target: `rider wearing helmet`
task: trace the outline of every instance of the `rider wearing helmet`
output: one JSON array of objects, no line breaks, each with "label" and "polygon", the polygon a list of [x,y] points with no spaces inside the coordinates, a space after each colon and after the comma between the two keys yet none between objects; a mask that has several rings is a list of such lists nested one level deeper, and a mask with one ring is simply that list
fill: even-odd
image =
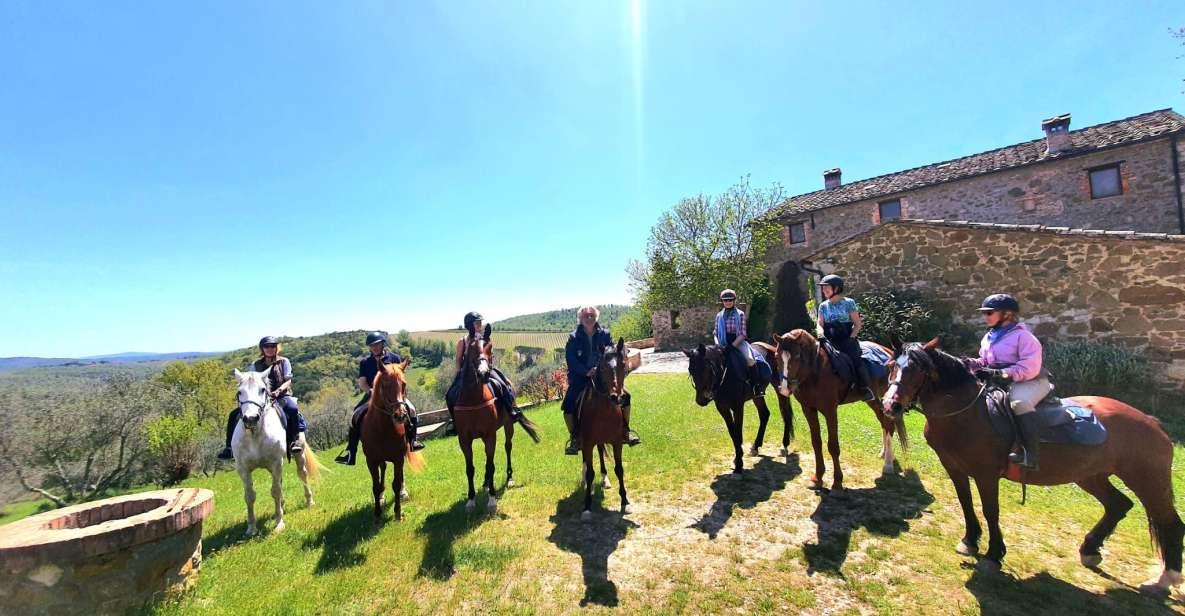
[{"label": "rider wearing helmet", "polygon": [[[401,363],[403,359],[399,354],[386,349],[387,337],[381,332],[376,331],[369,333],[365,341],[371,353],[359,363],[357,386],[365,392],[362,398],[356,405],[352,414],[349,427],[347,448],[335,460],[338,464],[355,465],[357,448],[360,437],[361,421],[368,407],[374,380],[378,373],[380,365]],[[419,423],[417,411],[409,398],[407,402],[408,432],[412,439],[411,445],[413,450],[422,450],[424,446],[419,440],[417,435]]]},{"label": "rider wearing helmet", "polygon": [[[453,426],[454,408],[460,395],[463,373],[464,354],[467,343],[482,335],[485,343],[489,343],[488,337],[484,337],[483,328],[483,316],[474,310],[464,315],[463,322],[467,335],[459,339],[456,346],[456,355],[455,359],[457,371],[452,384],[446,393],[446,404],[449,414],[449,425],[446,430],[446,434],[456,434]],[[517,420],[522,411],[517,406],[515,392],[513,386],[504,374],[494,366],[490,365],[488,383],[491,387],[496,400],[504,412],[508,413],[513,420]]]},{"label": "rider wearing helmet", "polygon": [[[261,357],[252,364],[251,370],[257,372],[267,372],[268,395],[285,414],[286,437],[290,453],[297,453],[303,450],[303,440],[300,435],[308,430],[303,417],[299,412],[296,400],[291,393],[291,388],[293,375],[290,360],[278,354],[280,349],[278,338],[271,336],[266,336],[259,341]],[[230,444],[234,429],[241,415],[241,411],[237,406],[228,416],[224,449],[217,455],[218,459],[227,460],[234,459]]]},{"label": "rider wearing helmet", "polygon": [[[757,384],[762,380],[754,373],[755,369],[765,370],[765,364],[758,365],[750,344],[747,340],[747,318],[744,312],[736,307],[737,293],[731,289],[725,289],[720,293],[719,298],[723,308],[716,316],[713,334],[716,345],[726,345],[738,351],[744,365],[737,364],[733,366],[741,373],[750,375],[748,379],[753,384],[756,392]],[[728,353],[729,358],[735,358],[738,354]],[[767,380],[773,375],[769,373]],[[730,360],[736,362],[736,358]]]},{"label": "rider wearing helmet", "polygon": [[854,386],[862,390],[867,401],[876,401],[876,396],[871,387],[872,382],[867,365],[863,360],[861,348],[857,338],[862,326],[858,306],[854,300],[844,296],[845,282],[843,278],[835,274],[824,276],[818,284],[825,299],[818,307],[818,316],[817,335],[825,338],[838,350],[850,358],[855,369],[857,380]]},{"label": "rider wearing helmet", "polygon": [[981,341],[979,358],[964,358],[964,363],[978,378],[1010,387],[1011,409],[1016,418],[1023,449],[1021,453],[1010,453],[1009,461],[1033,470],[1038,469],[1039,420],[1035,412],[1036,404],[1052,392],[1052,386],[1042,366],[1042,345],[1023,323],[1019,322],[1019,302],[1009,294],[993,294],[986,298],[979,309],[989,330]]}]

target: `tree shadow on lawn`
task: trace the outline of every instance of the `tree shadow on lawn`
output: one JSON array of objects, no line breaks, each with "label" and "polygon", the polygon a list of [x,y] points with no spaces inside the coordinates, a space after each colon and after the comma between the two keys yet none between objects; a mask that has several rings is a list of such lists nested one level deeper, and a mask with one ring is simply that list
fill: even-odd
[{"label": "tree shadow on lawn", "polygon": [[441,581],[451,578],[456,573],[456,560],[455,543],[476,528],[495,517],[505,517],[500,511],[491,515],[486,512],[482,505],[483,499],[477,499],[478,504],[474,512],[467,512],[464,507],[468,498],[462,497],[447,510],[434,513],[428,516],[415,532],[427,538],[418,575]]},{"label": "tree shadow on lawn", "polygon": [[613,607],[619,602],[616,584],[608,578],[608,560],[631,528],[638,528],[637,524],[627,519],[618,511],[608,511],[604,509],[604,493],[597,483],[594,488],[592,519],[586,522],[581,519],[584,502],[585,491],[583,483],[568,497],[557,503],[556,512],[550,519],[554,526],[548,540],[561,549],[578,554],[581,559],[585,593],[579,605],[586,606],[591,604]]},{"label": "tree shadow on lawn", "polygon": [[305,540],[301,548],[308,550],[320,548],[321,554],[313,573],[319,575],[332,572],[343,568],[357,566],[365,562],[367,556],[357,550],[359,545],[377,534],[382,527],[373,523],[373,504],[366,504],[355,508],[336,518],[317,534]]},{"label": "tree shadow on lawn", "polygon": [[714,480],[711,487],[717,498],[706,513],[689,527],[707,534],[709,538],[715,539],[720,531],[726,526],[737,506],[747,510],[770,499],[774,493],[783,489],[789,481],[800,475],[802,471],[797,453],[792,453],[782,462],[780,457],[776,459],[763,455],[759,461],[740,478],[734,478],[732,471],[720,474]]},{"label": "tree shadow on lawn", "polygon": [[817,527],[816,543],[803,544],[803,554],[808,566],[808,574],[823,572],[843,577],[841,571],[849,551],[852,532],[862,527],[874,534],[895,537],[910,528],[908,520],[919,518],[922,513],[935,499],[925,488],[916,472],[911,469],[901,476],[895,475],[877,477],[874,488],[849,488],[839,493],[825,492],[811,517]]},{"label": "tree shadow on lawn", "polygon": [[974,569],[973,563],[964,563],[964,568],[970,568],[973,572],[965,587],[976,597],[981,613],[985,616],[1010,616],[1023,613],[1040,614],[1137,614],[1144,615],[1176,613],[1167,606],[1163,600],[1146,597],[1131,587],[1111,588],[1099,595],[1057,578],[1046,572],[1041,572],[1021,581],[1006,573],[986,574]]}]

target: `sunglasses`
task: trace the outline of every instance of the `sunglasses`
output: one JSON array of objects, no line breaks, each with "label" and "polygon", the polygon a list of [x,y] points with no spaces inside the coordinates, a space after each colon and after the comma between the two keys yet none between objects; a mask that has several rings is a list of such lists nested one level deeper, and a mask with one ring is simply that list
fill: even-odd
[{"label": "sunglasses", "polygon": [[275,344],[264,344],[266,345],[261,345],[261,348],[267,349],[268,348],[276,348],[279,346]]}]

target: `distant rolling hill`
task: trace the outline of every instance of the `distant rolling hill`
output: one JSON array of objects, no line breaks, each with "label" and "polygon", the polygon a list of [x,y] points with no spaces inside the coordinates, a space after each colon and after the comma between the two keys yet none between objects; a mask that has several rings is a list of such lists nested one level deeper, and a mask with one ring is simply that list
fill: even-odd
[{"label": "distant rolling hill", "polygon": [[117,363],[132,363],[181,360],[221,355],[223,353],[195,352],[156,353],[133,352],[76,358],[9,357],[0,357],[0,372],[5,372],[38,367],[69,365],[83,365]]},{"label": "distant rolling hill", "polygon": [[[573,330],[577,323],[577,314],[578,308],[574,307],[537,313],[516,316],[491,323],[495,330],[559,332],[567,332]],[[610,328],[622,315],[630,310],[631,306],[623,305],[605,304],[598,306],[600,313],[599,323],[604,326]]]}]

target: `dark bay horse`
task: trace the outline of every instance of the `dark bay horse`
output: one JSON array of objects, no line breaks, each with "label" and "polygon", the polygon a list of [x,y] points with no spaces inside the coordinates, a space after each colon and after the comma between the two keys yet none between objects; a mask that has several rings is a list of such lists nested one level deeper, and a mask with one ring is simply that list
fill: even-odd
[{"label": "dark bay horse", "polygon": [[[465,457],[468,486],[466,509],[471,512],[475,506],[473,450],[473,441],[479,439],[483,442],[486,456],[485,473],[483,483],[488,495],[487,510],[492,513],[496,510],[497,502],[494,484],[494,459],[498,429],[505,429],[505,446],[507,465],[507,487],[514,487],[512,454],[515,420],[497,404],[493,393],[488,385],[491,369],[491,356],[493,348],[489,340],[491,328],[487,324],[484,338],[473,337],[467,338],[462,365],[462,384],[454,410],[454,424],[459,444]],[[537,443],[536,426],[520,413],[518,420]]]},{"label": "dark bay horse", "polygon": [[[682,349],[689,360],[688,370],[696,391],[696,403],[702,407],[714,401],[717,410],[723,419],[734,446],[734,476],[741,476],[743,472],[743,422],[745,401],[752,400],[758,412],[759,428],[751,448],[750,455],[758,455],[764,437],[770,414],[768,407],[763,397],[756,396],[742,374],[736,374],[725,355],[725,347],[701,344],[694,350]],[[783,454],[788,454],[789,439],[793,432],[790,406],[787,400],[780,408],[784,423]],[[772,367],[773,348],[766,344],[758,342],[751,345],[764,354]]]},{"label": "dark bay horse", "polygon": [[[1105,397],[1084,396],[1065,399],[1093,411],[1108,433],[1106,442],[1095,447],[1043,444],[1040,471],[1025,472],[1023,482],[1036,485],[1076,484],[1100,501],[1105,510],[1102,519],[1089,531],[1079,549],[1081,564],[1094,568],[1103,561],[1099,548],[1134,504],[1109,481],[1112,475],[1118,476],[1139,498],[1148,516],[1150,531],[1165,565],[1161,576],[1140,586],[1141,593],[1163,595],[1182,581],[1182,545],[1185,528],[1174,507],[1171,471],[1174,446],[1159,421],[1122,402]],[[893,378],[883,400],[886,414],[899,414],[917,404],[926,419],[925,436],[953,482],[965,520],[966,533],[956,549],[963,554],[977,554],[981,528],[973,508],[969,480],[974,478],[989,531],[988,550],[977,566],[985,572],[997,572],[1006,550],[999,526],[998,481],[1007,472],[1010,443],[995,435],[989,422],[984,389],[958,359],[940,350],[936,339],[924,344],[894,342]]]},{"label": "dark bay horse", "polygon": [[[822,413],[827,424],[828,436],[827,448],[832,459],[833,469],[832,490],[842,490],[843,474],[839,459],[840,455],[837,421],[837,408],[842,404],[856,402],[862,399],[860,393],[834,373],[830,358],[814,336],[801,328],[774,338],[777,348],[776,368],[783,376],[779,389],[780,396],[793,395],[799,402],[810,428],[816,469],[809,480],[814,487],[820,487],[825,469],[818,413]],[[908,442],[905,425],[899,416],[895,421],[885,416],[878,401],[868,401],[868,405],[873,411],[882,429],[882,448],[880,456],[884,459],[882,474],[889,475],[895,473],[892,434],[898,433],[903,451],[907,449]],[[869,385],[879,395],[883,395],[888,387],[886,378],[879,378]],[[881,347],[885,354],[892,356],[889,348]]]},{"label": "dark bay horse", "polygon": [[361,427],[361,444],[372,480],[375,523],[380,522],[382,518],[383,499],[387,461],[393,464],[392,489],[394,493],[394,512],[396,520],[402,520],[401,501],[407,494],[404,485],[404,464],[406,460],[413,470],[419,470],[422,464],[419,454],[411,450],[405,422],[407,411],[406,398],[407,386],[404,372],[409,362],[407,358],[402,363],[386,365],[379,362],[379,370],[374,379],[368,410],[363,419]]},{"label": "dark bay horse", "polygon": [[621,505],[621,513],[628,514],[630,510],[624,480],[622,453],[625,434],[620,400],[624,387],[624,380],[626,375],[624,339],[620,337],[616,346],[606,346],[601,354],[596,373],[596,380],[586,389],[580,411],[579,431],[582,453],[585,493],[585,506],[581,518],[586,521],[592,518],[591,508],[594,478],[594,450],[599,448],[602,471],[604,475],[604,453],[605,445],[611,446]]}]

